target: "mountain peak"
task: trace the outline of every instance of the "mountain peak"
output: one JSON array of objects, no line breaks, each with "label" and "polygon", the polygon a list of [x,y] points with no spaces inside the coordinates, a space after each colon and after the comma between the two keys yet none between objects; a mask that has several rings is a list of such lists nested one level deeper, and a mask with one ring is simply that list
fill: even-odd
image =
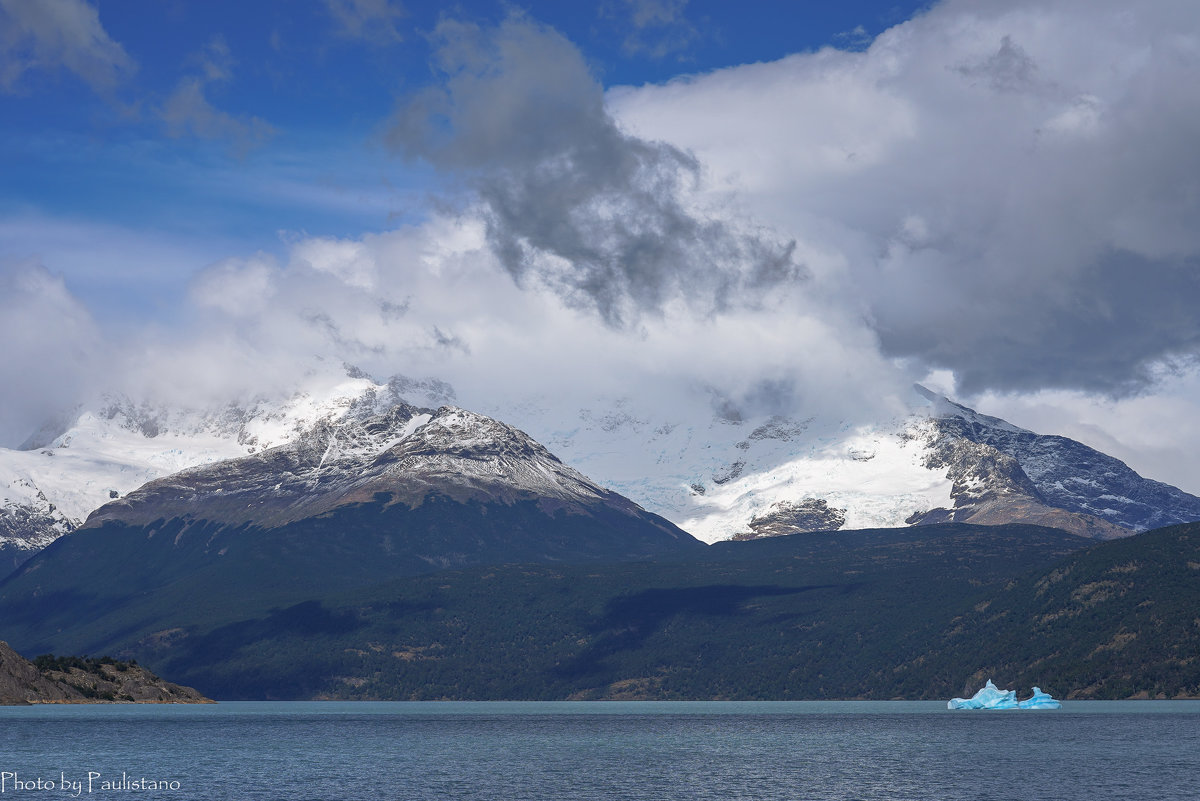
[{"label": "mountain peak", "polygon": [[931,390],[918,383],[913,383],[913,390],[930,405],[931,417],[944,418],[958,418],[971,423],[1014,433],[1033,434],[1034,432],[1016,426],[1000,418],[982,414]]}]

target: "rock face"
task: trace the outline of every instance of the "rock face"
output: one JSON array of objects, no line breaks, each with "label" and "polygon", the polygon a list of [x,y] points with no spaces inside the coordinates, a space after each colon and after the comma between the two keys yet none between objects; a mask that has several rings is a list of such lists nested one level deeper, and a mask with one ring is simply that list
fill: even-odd
[{"label": "rock face", "polygon": [[1200,499],[1171,486],[1142,477],[1120,461],[1066,437],[1041,435],[983,415],[918,387],[933,402],[938,414],[929,420],[927,467],[945,472],[952,481],[953,509],[940,508],[912,515],[907,522],[917,524],[948,521],[987,524],[1019,522],[1050,526],[1095,539],[1110,539],[1168,525],[1200,520]]},{"label": "rock face", "polygon": [[164,681],[141,666],[110,660],[88,660],[73,658],[50,660],[44,670],[17,654],[6,642],[0,641],[0,705],[14,705],[44,703],[213,703],[193,689]]},{"label": "rock face", "polygon": [[992,449],[1015,460],[1046,505],[1069,512],[1093,516],[1127,531],[1143,531],[1164,526],[1200,520],[1200,499],[1164,483],[1143,478],[1122,462],[1076,441],[1060,436],[1045,436],[1009,427],[979,425],[961,417],[940,419],[939,424],[942,434]]},{"label": "rock face", "polygon": [[733,540],[745,540],[821,531],[836,531],[845,524],[845,510],[830,507],[823,498],[811,498],[796,502],[782,501],[772,506],[765,514],[752,516],[749,525],[750,531],[733,536]]},{"label": "rock face", "polygon": [[7,574],[54,540],[78,526],[80,521],[69,518],[53,505],[39,489],[33,488],[24,502],[7,499],[0,506],[0,576]]},{"label": "rock face", "polygon": [[987,525],[1018,522],[1049,526],[1094,539],[1109,539],[1129,535],[1131,531],[1095,515],[1050,505],[1016,458],[984,442],[977,442],[962,436],[960,420],[941,418],[930,421],[934,433],[925,463],[931,469],[944,471],[953,484],[951,495],[954,505],[953,509],[939,508],[912,515],[906,522],[916,524],[963,522]]}]

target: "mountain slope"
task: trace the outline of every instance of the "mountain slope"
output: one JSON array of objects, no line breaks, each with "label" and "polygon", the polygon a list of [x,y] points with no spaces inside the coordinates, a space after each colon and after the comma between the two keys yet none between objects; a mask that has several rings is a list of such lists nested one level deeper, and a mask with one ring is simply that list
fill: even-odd
[{"label": "mountain slope", "polygon": [[[99,638],[110,627],[161,626],[165,631],[186,623],[189,615],[242,614],[394,578],[475,564],[616,561],[687,552],[704,547],[689,535],[615,493],[597,487],[517,429],[455,407],[427,410],[400,404],[382,414],[313,429],[296,441],[246,457],[188,470],[154,482],[99,509],[78,530],[56,541],[0,583],[3,632],[14,643],[80,625]],[[100,640],[81,643],[76,652],[93,652]]]},{"label": "mountain slope", "polygon": [[[495,699],[614,698],[743,698],[948,697],[977,663],[956,670],[896,672],[895,666],[915,661],[966,612],[1029,570],[1040,570],[1092,543],[1057,530],[1028,526],[986,527],[946,524],[889,530],[814,534],[724,543],[646,562],[485,566],[411,577],[322,595],[323,587],[310,586],[310,598],[269,606],[211,607],[200,612],[158,609],[153,624],[139,614],[90,622],[63,616],[44,626],[22,626],[11,636],[27,651],[74,648],[131,657],[219,698]],[[0,621],[21,615],[9,598],[0,598]],[[1042,685],[1058,691],[1048,676]]]},{"label": "mountain slope", "polygon": [[1005,675],[1011,685],[1027,686],[1051,675],[1069,697],[1098,698],[1152,697],[1200,697],[1200,629],[1195,611],[1200,607],[1200,523],[1167,527],[1086,549],[1009,584],[984,602],[962,612],[955,622],[930,643],[929,651],[919,663],[897,665],[897,672],[941,672],[956,666],[964,677],[963,688],[977,686],[990,675]]},{"label": "mountain slope", "polygon": [[973,412],[941,398],[936,398],[945,410],[936,420],[939,436],[947,440],[974,443],[1010,457],[1018,464],[1041,500],[1048,506],[1074,513],[1090,515],[1127,530],[1141,531],[1200,520],[1200,499],[1164,483],[1143,478],[1119,460],[1066,437],[1039,435]]}]

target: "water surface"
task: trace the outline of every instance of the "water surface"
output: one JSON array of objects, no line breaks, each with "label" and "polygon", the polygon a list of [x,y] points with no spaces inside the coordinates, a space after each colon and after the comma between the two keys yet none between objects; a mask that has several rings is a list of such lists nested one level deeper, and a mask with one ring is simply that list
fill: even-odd
[{"label": "water surface", "polygon": [[[554,801],[629,799],[889,799],[1053,799],[1061,801],[1116,799],[1196,799],[1200,772],[1200,702],[1068,702],[1057,711],[947,711],[944,702],[571,702],[445,703],[235,702],[198,706],[103,705],[0,708],[0,782],[7,776],[3,798],[48,799],[61,797],[187,799],[455,799]],[[159,789],[102,789],[100,782],[121,782],[159,782]],[[54,789],[29,789],[38,780]]]}]

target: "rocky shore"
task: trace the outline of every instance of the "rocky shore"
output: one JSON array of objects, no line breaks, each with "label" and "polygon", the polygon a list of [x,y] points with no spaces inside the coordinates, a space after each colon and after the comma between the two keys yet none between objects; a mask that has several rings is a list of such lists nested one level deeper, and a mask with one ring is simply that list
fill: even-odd
[{"label": "rocky shore", "polygon": [[97,659],[74,657],[40,657],[32,663],[0,640],[0,705],[18,705],[52,703],[215,703],[195,690],[165,681],[139,665],[106,658]]}]

